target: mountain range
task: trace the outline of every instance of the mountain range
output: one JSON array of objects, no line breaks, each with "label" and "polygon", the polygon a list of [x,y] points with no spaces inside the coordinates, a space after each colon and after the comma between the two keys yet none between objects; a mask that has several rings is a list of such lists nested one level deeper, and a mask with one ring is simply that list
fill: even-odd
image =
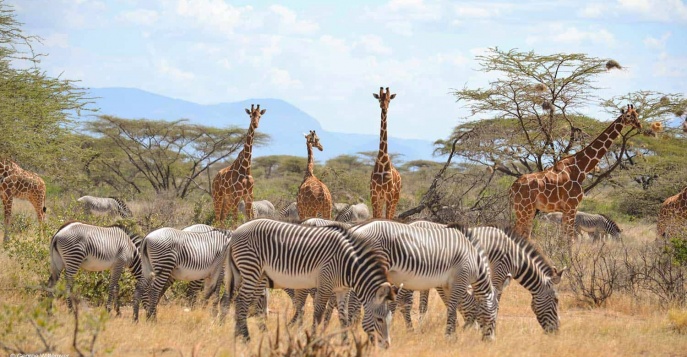
[{"label": "mountain range", "polygon": [[[261,108],[267,109],[266,114],[261,118],[258,131],[270,135],[269,145],[253,148],[253,156],[283,155],[306,156],[303,134],[315,129],[326,150],[316,153],[316,160],[323,162],[334,157],[344,154],[354,155],[358,152],[379,150],[379,135],[330,132],[323,129],[319,121],[302,110],[283,100],[268,98],[256,98],[235,102],[204,105],[172,98],[133,88],[107,87],[109,88],[90,88],[88,93],[99,110],[95,115],[105,114],[130,119],[144,118],[149,119],[175,120],[184,118],[193,123],[217,127],[236,126],[246,128],[249,123],[248,117],[244,110],[252,104],[261,104]],[[390,135],[389,140],[390,152],[402,154],[398,161],[425,160],[438,160],[432,156],[433,142],[425,140],[395,138]],[[375,125],[379,125],[379,119],[375,118]]]}]

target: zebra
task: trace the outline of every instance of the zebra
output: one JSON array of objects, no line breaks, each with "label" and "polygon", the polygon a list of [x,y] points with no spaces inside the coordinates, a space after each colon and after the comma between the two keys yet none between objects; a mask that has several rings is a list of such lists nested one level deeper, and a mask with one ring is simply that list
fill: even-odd
[{"label": "zebra", "polygon": [[149,286],[149,304],[147,314],[148,320],[156,318],[156,309],[161,293],[170,279],[190,281],[205,279],[205,291],[204,300],[207,300],[218,287],[220,276],[222,272],[223,256],[232,236],[228,231],[220,230],[215,230],[208,232],[193,232],[183,231],[172,228],[161,228],[148,234],[143,240],[141,248],[141,257],[143,272]]},{"label": "zebra", "polygon": [[[252,203],[253,217],[256,218],[264,218],[273,217],[275,213],[275,208],[271,202],[267,200],[261,200],[259,201],[255,201]],[[238,206],[238,210],[246,217],[245,206],[245,201],[240,201]]]},{"label": "zebra", "polygon": [[396,222],[379,220],[353,227],[350,231],[354,238],[370,242],[383,256],[388,263],[389,279],[396,285],[403,284],[404,288],[412,290],[425,290],[438,287],[445,292],[447,313],[446,335],[452,335],[455,331],[457,308],[463,313],[469,308],[468,291],[470,286],[479,306],[479,321],[482,328],[482,340],[493,340],[498,304],[490,278],[490,269],[487,258],[479,246],[471,243],[458,229],[431,229],[411,226]]},{"label": "zebra", "polygon": [[321,226],[338,225],[347,228],[347,229],[352,227],[354,225],[348,223],[330,220],[319,218],[310,218],[305,220],[300,223],[301,225],[310,226]]},{"label": "zebra", "polygon": [[[511,279],[515,279],[532,294],[531,307],[544,331],[548,333],[557,331],[559,326],[558,299],[555,287],[561,280],[563,274],[568,268],[557,270],[541,252],[528,240],[517,237],[511,229],[502,229],[494,227],[482,227],[466,228],[456,225],[452,225],[447,227],[461,230],[472,242],[480,245],[489,259],[492,273],[492,281],[499,301],[503,291],[509,284]],[[474,323],[476,311],[472,301],[472,307],[465,313],[466,326]],[[412,303],[412,291],[405,290],[397,295],[400,301]],[[410,304],[405,304],[404,309],[404,316],[407,326],[411,325],[409,309]],[[420,315],[427,312],[427,298],[423,300],[421,294],[420,305]]]},{"label": "zebra", "polygon": [[111,306],[114,304],[117,317],[121,315],[118,296],[119,292],[119,280],[124,268],[129,267],[137,281],[134,296],[134,320],[138,320],[138,313],[144,281],[142,273],[140,257],[136,246],[141,242],[141,237],[121,225],[103,227],[91,225],[76,221],[66,223],[60,227],[51,239],[50,246],[50,277],[47,283],[48,288],[52,289],[58,281],[63,269],[67,284],[68,304],[69,309],[74,308],[71,293],[74,276],[80,268],[89,271],[99,271],[110,270],[110,279],[108,299],[106,305],[107,312],[111,312]]},{"label": "zebra", "polygon": [[370,217],[370,213],[368,208],[365,203],[359,203],[357,204],[348,206],[337,214],[335,220],[341,222],[359,222],[368,220]]},{"label": "zebra", "polygon": [[297,202],[293,202],[288,205],[280,210],[279,214],[280,218],[289,221],[296,222],[300,220],[300,216],[298,214],[297,206]]},{"label": "zebra", "polygon": [[116,214],[120,215],[123,218],[128,218],[132,216],[132,213],[122,198],[114,197],[96,197],[87,195],[80,198],[76,201],[82,203],[87,214],[91,214],[92,212]]},{"label": "zebra", "polygon": [[[576,214],[574,228],[577,235],[581,237],[583,232],[587,232],[594,242],[607,235],[609,235],[616,240],[620,240],[620,234],[622,231],[615,221],[602,214],[594,214],[578,211]],[[543,215],[541,220],[557,224],[560,224],[562,213],[558,212],[554,212]]]},{"label": "zebra", "polygon": [[[312,329],[316,331],[330,296],[335,293],[342,313],[348,290],[352,289],[360,298],[365,309],[362,325],[370,340],[384,347],[390,346],[389,330],[392,318],[386,303],[395,299],[396,291],[388,281],[384,268],[387,264],[366,242],[353,239],[345,228],[339,225],[313,227],[265,219],[258,219],[243,224],[233,231],[225,266],[225,285],[229,293],[223,297],[221,320],[226,316],[234,285],[238,287],[235,305],[235,335],[248,341],[250,337],[246,322],[246,316],[249,304],[254,298],[263,278],[267,278],[272,288],[304,289],[317,288]],[[346,326],[345,312],[340,315],[341,325]]]}]

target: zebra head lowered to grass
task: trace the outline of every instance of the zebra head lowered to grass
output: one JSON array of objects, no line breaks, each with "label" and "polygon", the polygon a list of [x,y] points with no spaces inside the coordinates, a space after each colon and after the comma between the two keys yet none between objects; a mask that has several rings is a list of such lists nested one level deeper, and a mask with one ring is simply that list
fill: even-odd
[{"label": "zebra head lowered to grass", "polygon": [[[314,306],[313,333],[321,321],[326,305],[332,294],[336,294],[339,304],[343,303],[350,289],[360,298],[364,307],[363,327],[370,339],[385,347],[390,345],[389,327],[392,319],[387,304],[395,298],[395,290],[388,281],[384,266],[388,265],[366,242],[352,238],[344,227],[337,225],[321,227],[311,227],[265,219],[259,219],[243,224],[233,231],[225,266],[225,285],[229,293],[223,299],[221,319],[225,317],[235,285],[238,289],[235,305],[236,322],[235,335],[250,340],[246,319],[249,305],[262,285],[263,278],[267,278],[273,288],[308,289],[317,288]],[[345,318],[340,320],[346,326]]]},{"label": "zebra head lowered to grass", "polygon": [[472,295],[477,299],[478,311],[477,317],[480,323],[484,340],[494,339],[498,302],[491,280],[491,274],[488,260],[482,249],[470,242],[461,231],[453,229],[431,229],[411,226],[393,221],[371,221],[351,228],[351,235],[356,239],[368,242],[381,252],[388,264],[388,277],[393,284],[412,290],[428,290],[435,287],[442,292],[447,310],[446,336],[455,333],[457,308],[463,313],[470,308],[468,290],[472,288]]},{"label": "zebra head lowered to grass", "polygon": [[[567,268],[557,270],[543,253],[536,248],[529,240],[519,237],[510,229],[503,229],[492,227],[482,227],[466,228],[458,226],[449,226],[449,229],[459,229],[464,232],[469,239],[483,248],[490,262],[492,270],[492,282],[496,290],[499,299],[504,289],[512,278],[529,291],[532,296],[531,308],[544,331],[548,333],[559,331],[559,314],[558,309],[559,301],[555,286],[561,281],[562,275]],[[473,321],[476,314],[474,305],[465,318]]]},{"label": "zebra head lowered to grass", "polygon": [[89,214],[95,212],[103,214],[117,214],[124,218],[128,218],[132,216],[132,212],[128,207],[123,199],[116,197],[98,197],[85,195],[79,198],[77,201],[83,204],[85,211]]},{"label": "zebra head lowered to grass", "polygon": [[229,231],[216,229],[211,231],[201,232],[192,232],[179,230],[172,228],[161,228],[148,234],[143,240],[141,247],[141,259],[144,277],[149,281],[149,303],[147,315],[148,319],[156,319],[156,308],[163,290],[171,279],[187,281],[193,281],[205,279],[205,289],[204,300],[208,300],[210,296],[218,287],[222,272],[224,255],[231,238]]},{"label": "zebra head lowered to grass", "polygon": [[118,281],[125,267],[130,268],[137,281],[134,299],[134,320],[138,319],[138,312],[144,280],[142,275],[140,258],[137,248],[141,237],[122,226],[99,227],[79,222],[68,222],[59,228],[51,240],[50,245],[51,274],[47,284],[50,289],[55,286],[63,269],[67,283],[68,305],[71,310],[73,305],[71,294],[74,276],[80,268],[89,271],[99,271],[110,270],[110,279],[108,299],[106,307],[109,312],[113,302],[118,316],[120,314]]},{"label": "zebra head lowered to grass", "polygon": [[350,205],[341,210],[336,216],[335,220],[340,222],[344,222],[355,223],[365,221],[370,218],[370,213],[368,208],[365,203],[359,203],[354,205]]}]

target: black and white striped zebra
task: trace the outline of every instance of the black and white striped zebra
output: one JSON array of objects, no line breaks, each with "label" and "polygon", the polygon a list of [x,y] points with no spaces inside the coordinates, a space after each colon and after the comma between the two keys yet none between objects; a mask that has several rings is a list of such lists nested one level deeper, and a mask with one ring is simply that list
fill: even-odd
[{"label": "black and white striped zebra", "polygon": [[[258,201],[253,201],[252,206],[253,214],[253,218],[271,218],[275,216],[275,207],[270,201],[266,200],[262,200]],[[245,210],[245,201],[240,201],[238,206],[238,210],[246,217],[247,217]]]},{"label": "black and white striped zebra", "polygon": [[148,234],[143,240],[141,248],[141,258],[144,277],[148,280],[149,287],[148,291],[149,303],[147,315],[148,319],[154,319],[156,315],[156,308],[163,290],[171,279],[177,280],[190,281],[205,279],[205,291],[204,300],[207,300],[218,287],[220,277],[222,273],[224,253],[231,239],[231,234],[227,231],[215,230],[207,232],[193,232],[183,231],[172,228],[161,228]]},{"label": "black and white striped zebra", "polygon": [[[259,219],[245,223],[233,231],[225,268],[225,285],[230,293],[234,291],[231,287],[237,286],[238,290],[235,305],[236,323],[235,334],[247,340],[250,338],[246,322],[248,306],[254,298],[263,278],[267,278],[273,288],[307,289],[317,288],[314,310],[313,331],[320,324],[330,295],[335,294],[341,307],[351,288],[362,302],[365,309],[363,327],[370,339],[385,347],[390,345],[389,329],[391,318],[387,303],[395,298],[395,291],[387,279],[384,267],[387,263],[365,242],[353,239],[345,228],[339,225],[320,227],[311,227],[265,219]],[[222,320],[226,314],[231,295],[227,294],[223,299]],[[345,309],[340,309],[342,325],[346,326]]]},{"label": "black and white striped zebra", "polygon": [[368,208],[365,203],[357,203],[359,204],[349,205],[340,211],[336,216],[335,220],[341,222],[352,223],[356,223],[368,220],[371,216]]},{"label": "black and white striped zebra", "polygon": [[[578,211],[576,214],[574,228],[577,235],[581,238],[582,232],[587,232],[594,242],[609,235],[616,240],[620,240],[620,235],[622,231],[615,221],[602,214],[594,214]],[[560,224],[562,214],[559,212],[553,212],[547,214],[542,217],[542,220],[554,223]]]},{"label": "black and white striped zebra", "polygon": [[384,255],[389,264],[388,269],[389,278],[393,284],[412,290],[426,290],[439,287],[444,293],[447,310],[447,324],[445,334],[450,335],[455,332],[457,308],[463,313],[469,309],[468,290],[472,287],[472,296],[476,297],[479,308],[478,317],[482,330],[483,339],[490,340],[494,338],[498,302],[490,278],[491,274],[488,260],[481,248],[468,240],[458,229],[432,229],[409,226],[405,224],[391,221],[374,221],[351,228],[351,235],[355,238],[369,242]]},{"label": "black and white striped zebra", "polygon": [[[452,228],[460,229],[468,239],[480,245],[489,259],[492,273],[492,281],[499,301],[503,291],[511,279],[515,279],[533,295],[532,308],[542,328],[547,332],[557,331],[559,326],[558,301],[555,285],[559,283],[562,275],[566,268],[559,270],[552,266],[548,259],[529,241],[516,237],[510,229],[501,229],[493,227],[482,227],[466,228],[458,226],[452,226]],[[410,321],[410,304],[412,304],[412,292],[405,290],[399,294],[398,299],[405,303],[404,310],[404,316],[407,325],[413,325]],[[421,317],[427,310],[427,299],[428,291],[421,291],[420,302],[420,311]],[[474,306],[464,316],[466,320],[466,325],[471,325],[475,318]],[[445,225],[429,222],[431,224],[417,223],[426,226],[440,227]]]},{"label": "black and white striped zebra", "polygon": [[138,319],[138,312],[144,280],[142,274],[139,254],[136,243],[140,242],[140,236],[129,231],[123,226],[100,227],[78,222],[68,222],[59,228],[51,240],[50,245],[51,273],[47,284],[50,289],[56,284],[63,269],[67,283],[68,305],[71,310],[73,305],[71,295],[74,276],[80,268],[89,271],[110,271],[110,279],[108,299],[106,306],[108,312],[114,303],[116,315],[120,315],[119,296],[119,280],[125,268],[130,268],[137,281],[134,299],[134,320]]},{"label": "black and white striped zebra", "polygon": [[124,218],[128,218],[132,216],[132,213],[122,198],[114,197],[98,197],[85,195],[79,198],[77,201],[83,204],[85,211],[89,214],[93,212],[113,214],[117,214]]},{"label": "black and white striped zebra", "polygon": [[297,203],[293,202],[283,208],[279,211],[279,217],[282,219],[292,222],[296,222],[300,220],[300,218],[298,214]]}]

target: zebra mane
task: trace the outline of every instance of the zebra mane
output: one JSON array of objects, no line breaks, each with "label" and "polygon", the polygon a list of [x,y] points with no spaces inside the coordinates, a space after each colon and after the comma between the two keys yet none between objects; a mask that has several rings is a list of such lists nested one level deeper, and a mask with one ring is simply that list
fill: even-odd
[{"label": "zebra mane", "polygon": [[135,242],[136,240],[141,238],[141,234],[138,233],[138,226],[135,222],[126,220],[119,220],[111,225],[104,227],[107,228],[117,228],[121,230],[131,238],[131,240]]},{"label": "zebra mane", "polygon": [[601,216],[618,232],[620,232],[622,231],[615,221],[613,220],[609,217],[603,214],[598,214]]},{"label": "zebra mane", "polygon": [[378,268],[384,271],[387,281],[389,281],[387,266],[389,266],[389,262],[381,253],[377,248],[373,240],[361,239],[357,239],[352,235],[350,230],[343,225],[336,223],[324,227],[337,229],[342,234],[347,242],[351,244],[358,258],[362,258],[364,256],[372,256],[373,263],[373,268],[377,269]]},{"label": "zebra mane", "polygon": [[68,220],[57,229],[55,234],[56,234],[64,228],[69,225],[73,223],[80,223],[85,224],[87,223],[77,220]]}]

